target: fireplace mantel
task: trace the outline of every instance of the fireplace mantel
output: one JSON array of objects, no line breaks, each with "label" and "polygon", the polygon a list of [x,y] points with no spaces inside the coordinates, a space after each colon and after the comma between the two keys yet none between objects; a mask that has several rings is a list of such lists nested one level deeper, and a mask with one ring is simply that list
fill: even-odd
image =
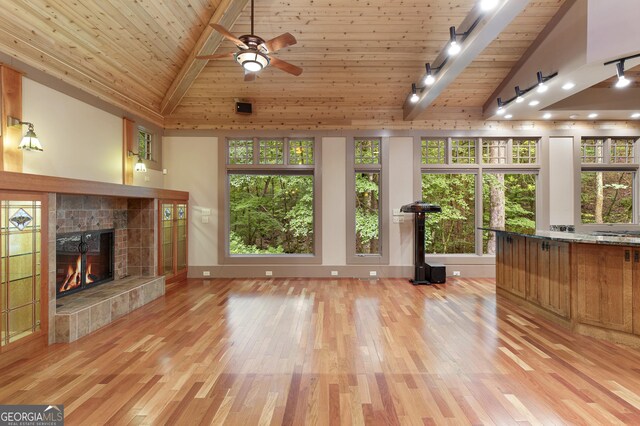
[{"label": "fireplace mantel", "polygon": [[181,191],[108,183],[31,174],[8,172],[0,172],[0,190],[9,190],[66,194],[110,196],[132,198],[155,198],[185,201],[189,199],[189,192]]}]

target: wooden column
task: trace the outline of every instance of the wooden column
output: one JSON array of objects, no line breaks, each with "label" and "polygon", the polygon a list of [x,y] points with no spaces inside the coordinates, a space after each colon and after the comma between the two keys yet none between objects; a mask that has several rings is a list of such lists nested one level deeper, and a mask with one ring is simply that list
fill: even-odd
[{"label": "wooden column", "polygon": [[122,163],[123,177],[123,184],[128,185],[133,185],[133,173],[135,161],[138,157],[129,157],[129,151],[137,152],[137,149],[134,149],[136,144],[135,131],[135,122],[127,118],[123,118],[123,159]]},{"label": "wooden column", "polygon": [[0,171],[23,172],[23,152],[17,148],[23,135],[23,126],[19,125],[7,126],[7,117],[10,116],[22,120],[22,74],[13,69],[3,65],[0,68],[0,93],[2,106],[1,111],[2,150],[0,150],[1,159],[0,166]]}]

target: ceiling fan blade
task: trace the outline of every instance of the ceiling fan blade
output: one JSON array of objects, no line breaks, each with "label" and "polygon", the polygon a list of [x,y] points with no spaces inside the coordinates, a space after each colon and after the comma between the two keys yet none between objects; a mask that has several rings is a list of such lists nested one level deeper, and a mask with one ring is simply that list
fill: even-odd
[{"label": "ceiling fan blade", "polygon": [[255,81],[256,77],[256,73],[247,72],[245,71],[244,77],[244,81],[247,82],[251,81]]},{"label": "ceiling fan blade", "polygon": [[286,47],[293,45],[297,43],[297,41],[294,36],[289,33],[285,33],[270,40],[265,42],[264,45],[269,52],[274,52]]},{"label": "ceiling fan blade", "polygon": [[271,56],[270,57],[270,65],[282,70],[293,75],[299,76],[303,71],[303,69],[294,65]]},{"label": "ceiling fan blade", "polygon": [[233,57],[234,53],[232,51],[231,53],[221,54],[208,55],[196,56],[196,59],[202,59],[209,60],[225,58],[229,57]]},{"label": "ceiling fan blade", "polygon": [[239,47],[240,47],[247,50],[248,46],[238,38],[229,32],[227,29],[220,25],[216,24],[211,24],[209,25],[226,38],[231,41]]}]

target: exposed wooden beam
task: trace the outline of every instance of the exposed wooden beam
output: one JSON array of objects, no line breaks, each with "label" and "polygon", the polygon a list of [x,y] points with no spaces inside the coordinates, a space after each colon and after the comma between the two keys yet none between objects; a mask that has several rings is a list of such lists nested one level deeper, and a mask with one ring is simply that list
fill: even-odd
[{"label": "exposed wooden beam", "polygon": [[22,121],[22,74],[11,68],[4,65],[0,67],[0,94],[2,107],[0,110],[2,114],[1,120],[2,126],[1,133],[0,170],[14,172],[23,172],[23,151],[18,149],[22,135],[23,125],[9,125],[8,118],[10,116]]},{"label": "exposed wooden beam", "polygon": [[[419,102],[413,103],[406,99],[403,109],[404,120],[409,121],[414,120],[456,79],[511,22],[515,18],[524,10],[530,0],[512,0],[503,4],[492,13],[481,18],[471,33],[464,41],[461,52],[453,59],[449,59],[442,69],[438,73],[437,80],[431,87],[419,94]],[[470,27],[481,12],[476,7],[467,17],[459,27],[459,31],[464,32]],[[431,65],[437,65],[442,64],[447,54],[445,48]]]},{"label": "exposed wooden beam", "polygon": [[[167,91],[161,105],[161,114],[168,115],[172,113],[194,81],[207,64],[207,60],[198,60],[195,56],[212,54],[217,50],[224,38],[209,25],[207,25],[172,84]],[[210,24],[219,24],[230,30],[237,19],[248,2],[248,0],[222,0],[215,12],[210,20]]]},{"label": "exposed wooden beam", "polygon": [[[550,20],[534,41],[525,52],[517,63],[513,67],[509,73],[486,101],[483,107],[483,111],[488,111],[496,107],[496,100],[518,72],[541,45],[551,32],[565,16],[568,10],[575,4],[576,0],[566,0],[554,17]],[[489,117],[495,114],[487,114]]]},{"label": "exposed wooden beam", "polygon": [[123,165],[122,163],[123,171],[123,185],[133,185],[133,173],[134,165],[133,167],[134,157],[129,157],[129,151],[134,151],[134,146],[135,122],[125,117],[123,120],[123,148],[122,152],[123,158],[122,157]]}]

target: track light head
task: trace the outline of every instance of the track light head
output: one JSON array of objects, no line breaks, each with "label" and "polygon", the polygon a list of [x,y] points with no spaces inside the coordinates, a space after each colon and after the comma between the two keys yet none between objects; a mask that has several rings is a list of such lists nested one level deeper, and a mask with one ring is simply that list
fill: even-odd
[{"label": "track light head", "polygon": [[518,103],[520,103],[524,102],[523,93],[520,89],[520,87],[516,85],[515,90],[516,94],[516,98],[515,102]]},{"label": "track light head", "polygon": [[410,98],[410,102],[413,103],[417,103],[419,99],[419,97],[417,93],[417,88],[415,83],[412,83],[412,94]]},{"label": "track light head", "polygon": [[496,114],[501,116],[505,114],[506,111],[503,104],[502,100],[503,99],[499,97],[497,98],[498,108]]},{"label": "track light head", "polygon": [[435,79],[433,75],[430,63],[426,63],[426,75],[424,81],[425,86],[430,86],[434,84],[435,80]]},{"label": "track light head", "polygon": [[626,78],[624,74],[624,60],[622,60],[616,63],[616,69],[618,80],[615,85],[616,88],[624,88],[628,86],[632,82]]},{"label": "track light head", "polygon": [[545,79],[543,76],[542,72],[538,71],[540,72],[537,72],[537,79],[538,83],[537,85],[537,89],[536,89],[538,93],[544,93],[548,90],[548,86],[545,83]]},{"label": "track light head", "polygon": [[455,28],[455,26],[451,26],[450,29],[450,41],[448,51],[449,56],[454,56],[461,52],[461,47],[459,43],[457,41],[457,36]]}]

